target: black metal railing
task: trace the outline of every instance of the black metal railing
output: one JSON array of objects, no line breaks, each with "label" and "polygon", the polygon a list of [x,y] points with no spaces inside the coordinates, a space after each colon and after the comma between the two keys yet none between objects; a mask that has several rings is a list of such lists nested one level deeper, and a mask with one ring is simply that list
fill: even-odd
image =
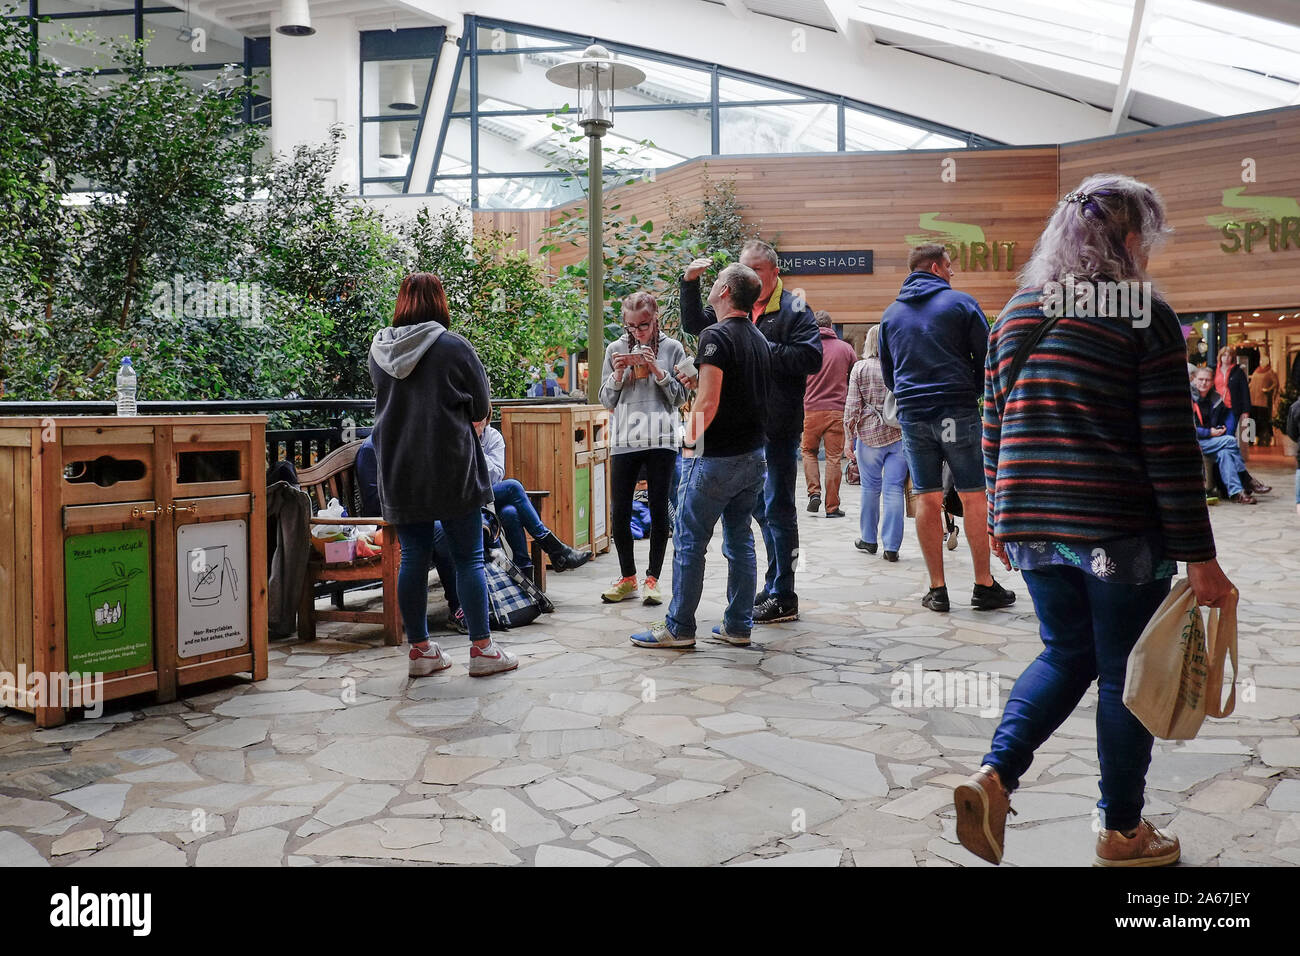
[{"label": "black metal railing", "polygon": [[[260,399],[256,400],[173,401],[141,401],[136,408],[140,415],[174,415],[267,414],[266,448],[268,466],[280,460],[292,461],[296,467],[308,467],[348,441],[369,435],[373,419],[375,399]],[[110,401],[65,401],[31,402],[0,401],[0,417],[114,416],[117,404]],[[493,420],[499,422],[501,406],[572,404],[575,400],[567,396],[532,398],[492,398]],[[288,424],[301,419],[309,420],[303,424]],[[271,427],[280,423],[287,427]]]}]

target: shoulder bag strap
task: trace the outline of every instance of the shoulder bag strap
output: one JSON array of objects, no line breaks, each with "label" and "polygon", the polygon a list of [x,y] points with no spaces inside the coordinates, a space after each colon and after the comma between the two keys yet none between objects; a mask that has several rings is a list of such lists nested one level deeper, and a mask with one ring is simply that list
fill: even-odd
[{"label": "shoulder bag strap", "polygon": [[1019,345],[1014,355],[1009,373],[1008,383],[1004,396],[1009,398],[1017,382],[1024,365],[1046,335],[1062,317],[1058,315],[1044,318]]}]

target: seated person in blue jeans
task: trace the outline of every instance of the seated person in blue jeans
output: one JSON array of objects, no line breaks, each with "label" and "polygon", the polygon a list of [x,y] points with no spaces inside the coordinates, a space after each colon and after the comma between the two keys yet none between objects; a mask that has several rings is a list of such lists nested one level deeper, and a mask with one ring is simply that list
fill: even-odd
[{"label": "seated person in blue jeans", "polygon": [[1203,454],[1215,459],[1221,476],[1231,499],[1236,503],[1252,505],[1257,501],[1245,488],[1239,474],[1247,470],[1236,438],[1237,416],[1228,408],[1213,387],[1213,372],[1206,367],[1197,371],[1194,381],[1198,395],[1193,404],[1196,436]]},{"label": "seated person in blue jeans", "polygon": [[916,247],[908,259],[909,273],[895,302],[885,310],[880,324],[879,343],[882,378],[896,399],[904,453],[917,499],[916,532],[931,584],[922,605],[939,613],[950,609],[944,569],[942,507],[944,492],[942,465],[948,463],[963,506],[965,530],[974,565],[973,607],[984,611],[1013,605],[1016,597],[992,578],[987,523],[988,506],[982,446],[983,429],[977,403],[983,388],[984,367],[988,346],[989,326],[975,298],[951,287],[953,264],[943,245],[928,244]]},{"label": "seated person in blue jeans", "polygon": [[[695,646],[696,612],[702,594],[707,546],[720,517],[723,524],[723,554],[728,559],[727,605],[721,625],[713,628],[711,639],[737,646],[750,645],[757,571],[751,522],[764,487],[766,468],[764,445],[772,369],[769,343],[749,317],[763,285],[757,274],[745,265],[734,264],[723,269],[708,297],[718,319],[700,334],[698,392],[687,427],[674,546],[673,594],[666,620],[630,638],[638,647],[674,648]],[[679,374],[679,379],[692,388],[696,384]]]},{"label": "seated person in blue jeans", "polygon": [[[486,421],[476,425],[482,440],[502,531],[513,553],[516,566],[527,575],[531,575],[532,567],[523,528],[527,527],[551,558],[553,570],[559,572],[579,567],[591,558],[591,551],[579,552],[563,544],[545,528],[519,482],[501,479],[504,473],[504,440],[498,431],[486,425]],[[432,555],[449,607],[449,625],[460,633],[468,633],[456,589],[454,563],[448,542],[439,522],[435,522]],[[367,437],[358,450],[355,467],[363,509],[368,516],[379,515],[377,462],[372,438]]]},{"label": "seated person in blue jeans", "polygon": [[505,479],[505,443],[502,434],[485,420],[474,425],[480,436],[492,486],[496,511],[503,535],[510,548],[514,564],[527,575],[531,576],[532,567],[525,531],[537,541],[550,558],[552,569],[558,573],[582,566],[593,556],[590,550],[578,551],[561,542],[542,522],[521,483],[514,479]]}]

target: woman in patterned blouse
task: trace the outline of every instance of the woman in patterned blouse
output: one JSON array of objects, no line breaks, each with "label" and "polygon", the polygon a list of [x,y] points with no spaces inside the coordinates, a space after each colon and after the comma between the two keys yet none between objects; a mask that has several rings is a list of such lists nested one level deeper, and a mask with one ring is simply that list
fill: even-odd
[{"label": "woman in patterned blouse", "polygon": [[[849,445],[849,460],[858,462],[861,478],[860,535],[854,546],[873,555],[878,549],[878,529],[883,534],[884,544],[883,556],[888,561],[897,561],[903,534],[905,510],[904,489],[908,468],[902,445],[900,428],[886,424],[883,417],[883,406],[886,392],[879,355],[879,325],[868,330],[862,359],[852,368],[844,413],[844,426]],[[883,498],[883,528],[881,509]]]},{"label": "woman in patterned blouse", "polygon": [[1016,680],[980,771],[956,789],[957,835],[965,847],[993,863],[1000,862],[1008,799],[1038,748],[1071,714],[1095,680],[1099,685],[1096,716],[1101,796],[1097,866],[1159,866],[1178,861],[1179,841],[1141,818],[1153,737],[1121,701],[1129,652],[1170,590],[1175,561],[1186,561],[1191,586],[1201,604],[1219,605],[1233,588],[1218,565],[1204,496],[1201,459],[1188,412],[1185,347],[1177,314],[1152,292],[1147,267],[1150,250],[1169,232],[1163,202],[1151,187],[1125,176],[1091,176],[1058,204],[1020,278],[1020,288],[990,330],[984,408],[984,443],[991,549],[1006,565],[1021,568],[1038,616],[1044,649]]}]

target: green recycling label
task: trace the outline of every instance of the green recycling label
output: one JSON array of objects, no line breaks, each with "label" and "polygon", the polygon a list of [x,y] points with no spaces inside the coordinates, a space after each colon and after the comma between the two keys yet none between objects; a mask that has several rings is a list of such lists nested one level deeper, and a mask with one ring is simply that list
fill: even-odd
[{"label": "green recycling label", "polygon": [[149,533],[145,528],[74,536],[65,540],[65,589],[68,659],[68,671],[110,673],[146,665],[152,662],[152,596]]}]

